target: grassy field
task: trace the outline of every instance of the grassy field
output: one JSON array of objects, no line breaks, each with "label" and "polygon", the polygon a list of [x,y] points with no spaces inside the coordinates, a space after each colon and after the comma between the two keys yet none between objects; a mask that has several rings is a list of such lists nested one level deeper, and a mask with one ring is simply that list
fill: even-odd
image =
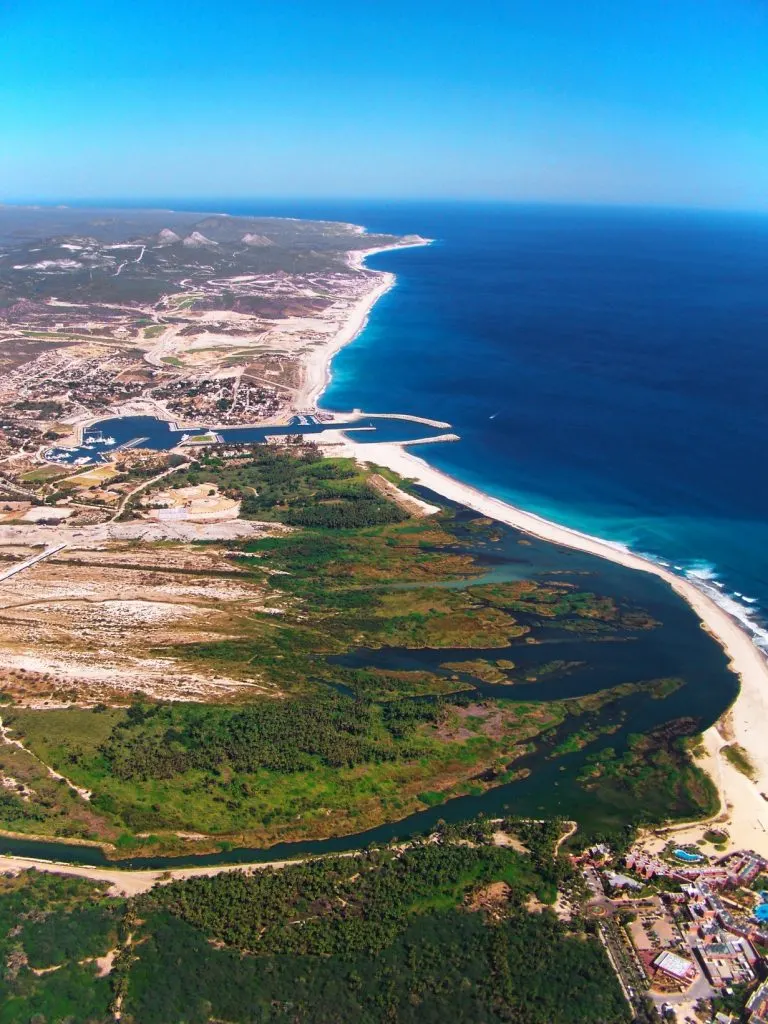
[{"label": "grassy field", "polygon": [[23,475],[22,480],[29,483],[45,483],[68,475],[68,473],[72,471],[67,468],[55,466],[44,466]]},{"label": "grassy field", "polygon": [[[371,754],[348,766],[326,763],[321,755],[309,753],[305,765],[243,769],[239,761],[211,754],[209,767],[183,766],[163,778],[167,765],[144,776],[119,777],[104,752],[116,726],[125,728],[129,712],[113,710],[103,712],[67,710],[43,712],[17,711],[9,713],[8,722],[40,756],[78,784],[94,791],[92,807],[117,829],[132,833],[184,831],[239,838],[256,845],[285,840],[345,834],[405,816],[431,803],[471,791],[479,785],[474,777],[492,765],[502,770],[526,748],[525,743],[560,723],[566,715],[564,707],[508,704],[502,707],[480,705],[470,717],[461,706],[441,709],[434,719],[409,730],[385,731],[377,705],[373,705],[367,739],[372,741]],[[171,710],[155,728],[152,722],[131,731],[127,755],[136,763],[147,754],[146,739],[149,734],[165,743],[169,734],[180,729],[183,714],[197,727],[207,708],[198,704]],[[421,798],[424,792],[433,794],[427,802]]]},{"label": "grassy field", "polygon": [[61,483],[61,488],[66,489],[80,487],[85,487],[100,486],[118,475],[117,471],[112,465],[99,465],[77,474],[70,477]]},{"label": "grassy field", "polygon": [[740,772],[750,779],[754,779],[756,773],[747,753],[738,743],[732,743],[722,747],[722,752],[730,763]]},{"label": "grassy field", "polygon": [[[571,753],[618,728],[618,720],[596,726],[591,718],[602,709],[654,684],[624,684],[584,698],[550,702],[473,701],[460,695],[421,708],[416,718],[404,717],[398,698],[388,695],[383,703],[365,703],[342,697],[239,709],[198,705],[134,705],[131,709],[26,711],[10,710],[6,721],[38,755],[77,784],[93,791],[90,813],[103,817],[124,852],[146,846],[158,851],[181,846],[173,832],[200,833],[245,845],[270,845],[276,842],[328,837],[363,830],[462,795],[475,794],[519,776],[515,763],[553,729],[573,721],[573,733],[553,751],[552,757]],[[599,765],[600,784],[615,784],[618,772],[605,763]]]}]

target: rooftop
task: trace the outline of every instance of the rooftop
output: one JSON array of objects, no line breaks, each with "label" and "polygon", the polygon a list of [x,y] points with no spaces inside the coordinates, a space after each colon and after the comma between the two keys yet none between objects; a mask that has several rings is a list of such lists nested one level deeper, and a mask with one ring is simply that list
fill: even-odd
[{"label": "rooftop", "polygon": [[658,955],[653,962],[658,969],[677,978],[683,979],[688,979],[695,970],[694,964],[689,960],[669,951],[665,951]]}]

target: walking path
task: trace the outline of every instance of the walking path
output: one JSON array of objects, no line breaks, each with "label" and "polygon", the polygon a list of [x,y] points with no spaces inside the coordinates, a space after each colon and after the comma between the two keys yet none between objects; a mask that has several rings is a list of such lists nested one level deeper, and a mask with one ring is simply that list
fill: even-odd
[{"label": "walking path", "polygon": [[16,563],[9,568],[0,573],[0,582],[4,581],[29,568],[41,561],[50,557],[66,547],[65,542],[51,547],[38,554],[19,563]]},{"label": "walking path", "polygon": [[[319,859],[317,855],[300,859],[284,860],[246,864],[231,864],[201,867],[189,867],[170,870],[128,870],[115,868],[88,866],[48,861],[41,859],[1,855],[0,860],[0,872],[5,871],[16,873],[32,869],[43,872],[81,877],[110,884],[111,890],[115,895],[132,896],[148,891],[156,884],[167,884],[174,881],[196,877],[209,877],[225,872],[240,871],[249,874],[269,868],[279,869],[291,865]],[[333,854],[334,857],[350,857],[360,855],[361,850]]]},{"label": "walking path", "polygon": [[11,737],[9,728],[0,717],[0,743],[15,747],[31,757],[42,766],[50,777],[58,781],[63,781],[72,791],[76,793],[85,801],[90,801],[92,794],[90,790],[78,786],[65,776],[54,769],[44,761],[36,754],[24,745],[22,741]]}]

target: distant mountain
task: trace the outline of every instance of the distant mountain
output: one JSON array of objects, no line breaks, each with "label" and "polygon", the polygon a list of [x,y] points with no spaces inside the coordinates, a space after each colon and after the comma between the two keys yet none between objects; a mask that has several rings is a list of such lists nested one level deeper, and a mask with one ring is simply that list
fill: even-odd
[{"label": "distant mountain", "polygon": [[191,234],[183,239],[183,245],[191,247],[216,246],[220,244],[207,237],[198,231],[193,231]]},{"label": "distant mountain", "polygon": [[269,246],[274,244],[271,239],[263,235],[252,233],[247,233],[242,237],[242,242],[247,245],[257,247]]}]

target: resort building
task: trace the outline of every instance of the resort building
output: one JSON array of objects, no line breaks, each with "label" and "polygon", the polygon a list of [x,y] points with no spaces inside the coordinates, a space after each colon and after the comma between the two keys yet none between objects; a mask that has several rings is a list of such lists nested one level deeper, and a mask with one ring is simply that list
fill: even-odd
[{"label": "resort building", "polygon": [[746,939],[733,937],[719,936],[720,941],[713,941],[697,945],[695,951],[710,982],[716,990],[740,984],[751,984],[755,979],[753,965],[758,959]]},{"label": "resort building", "polygon": [[664,951],[654,959],[653,966],[664,975],[686,989],[695,979],[697,975],[697,971],[693,962],[679,955],[669,951]]},{"label": "resort building", "polygon": [[746,1005],[748,1024],[768,1024],[768,981],[764,981],[751,996]]}]

